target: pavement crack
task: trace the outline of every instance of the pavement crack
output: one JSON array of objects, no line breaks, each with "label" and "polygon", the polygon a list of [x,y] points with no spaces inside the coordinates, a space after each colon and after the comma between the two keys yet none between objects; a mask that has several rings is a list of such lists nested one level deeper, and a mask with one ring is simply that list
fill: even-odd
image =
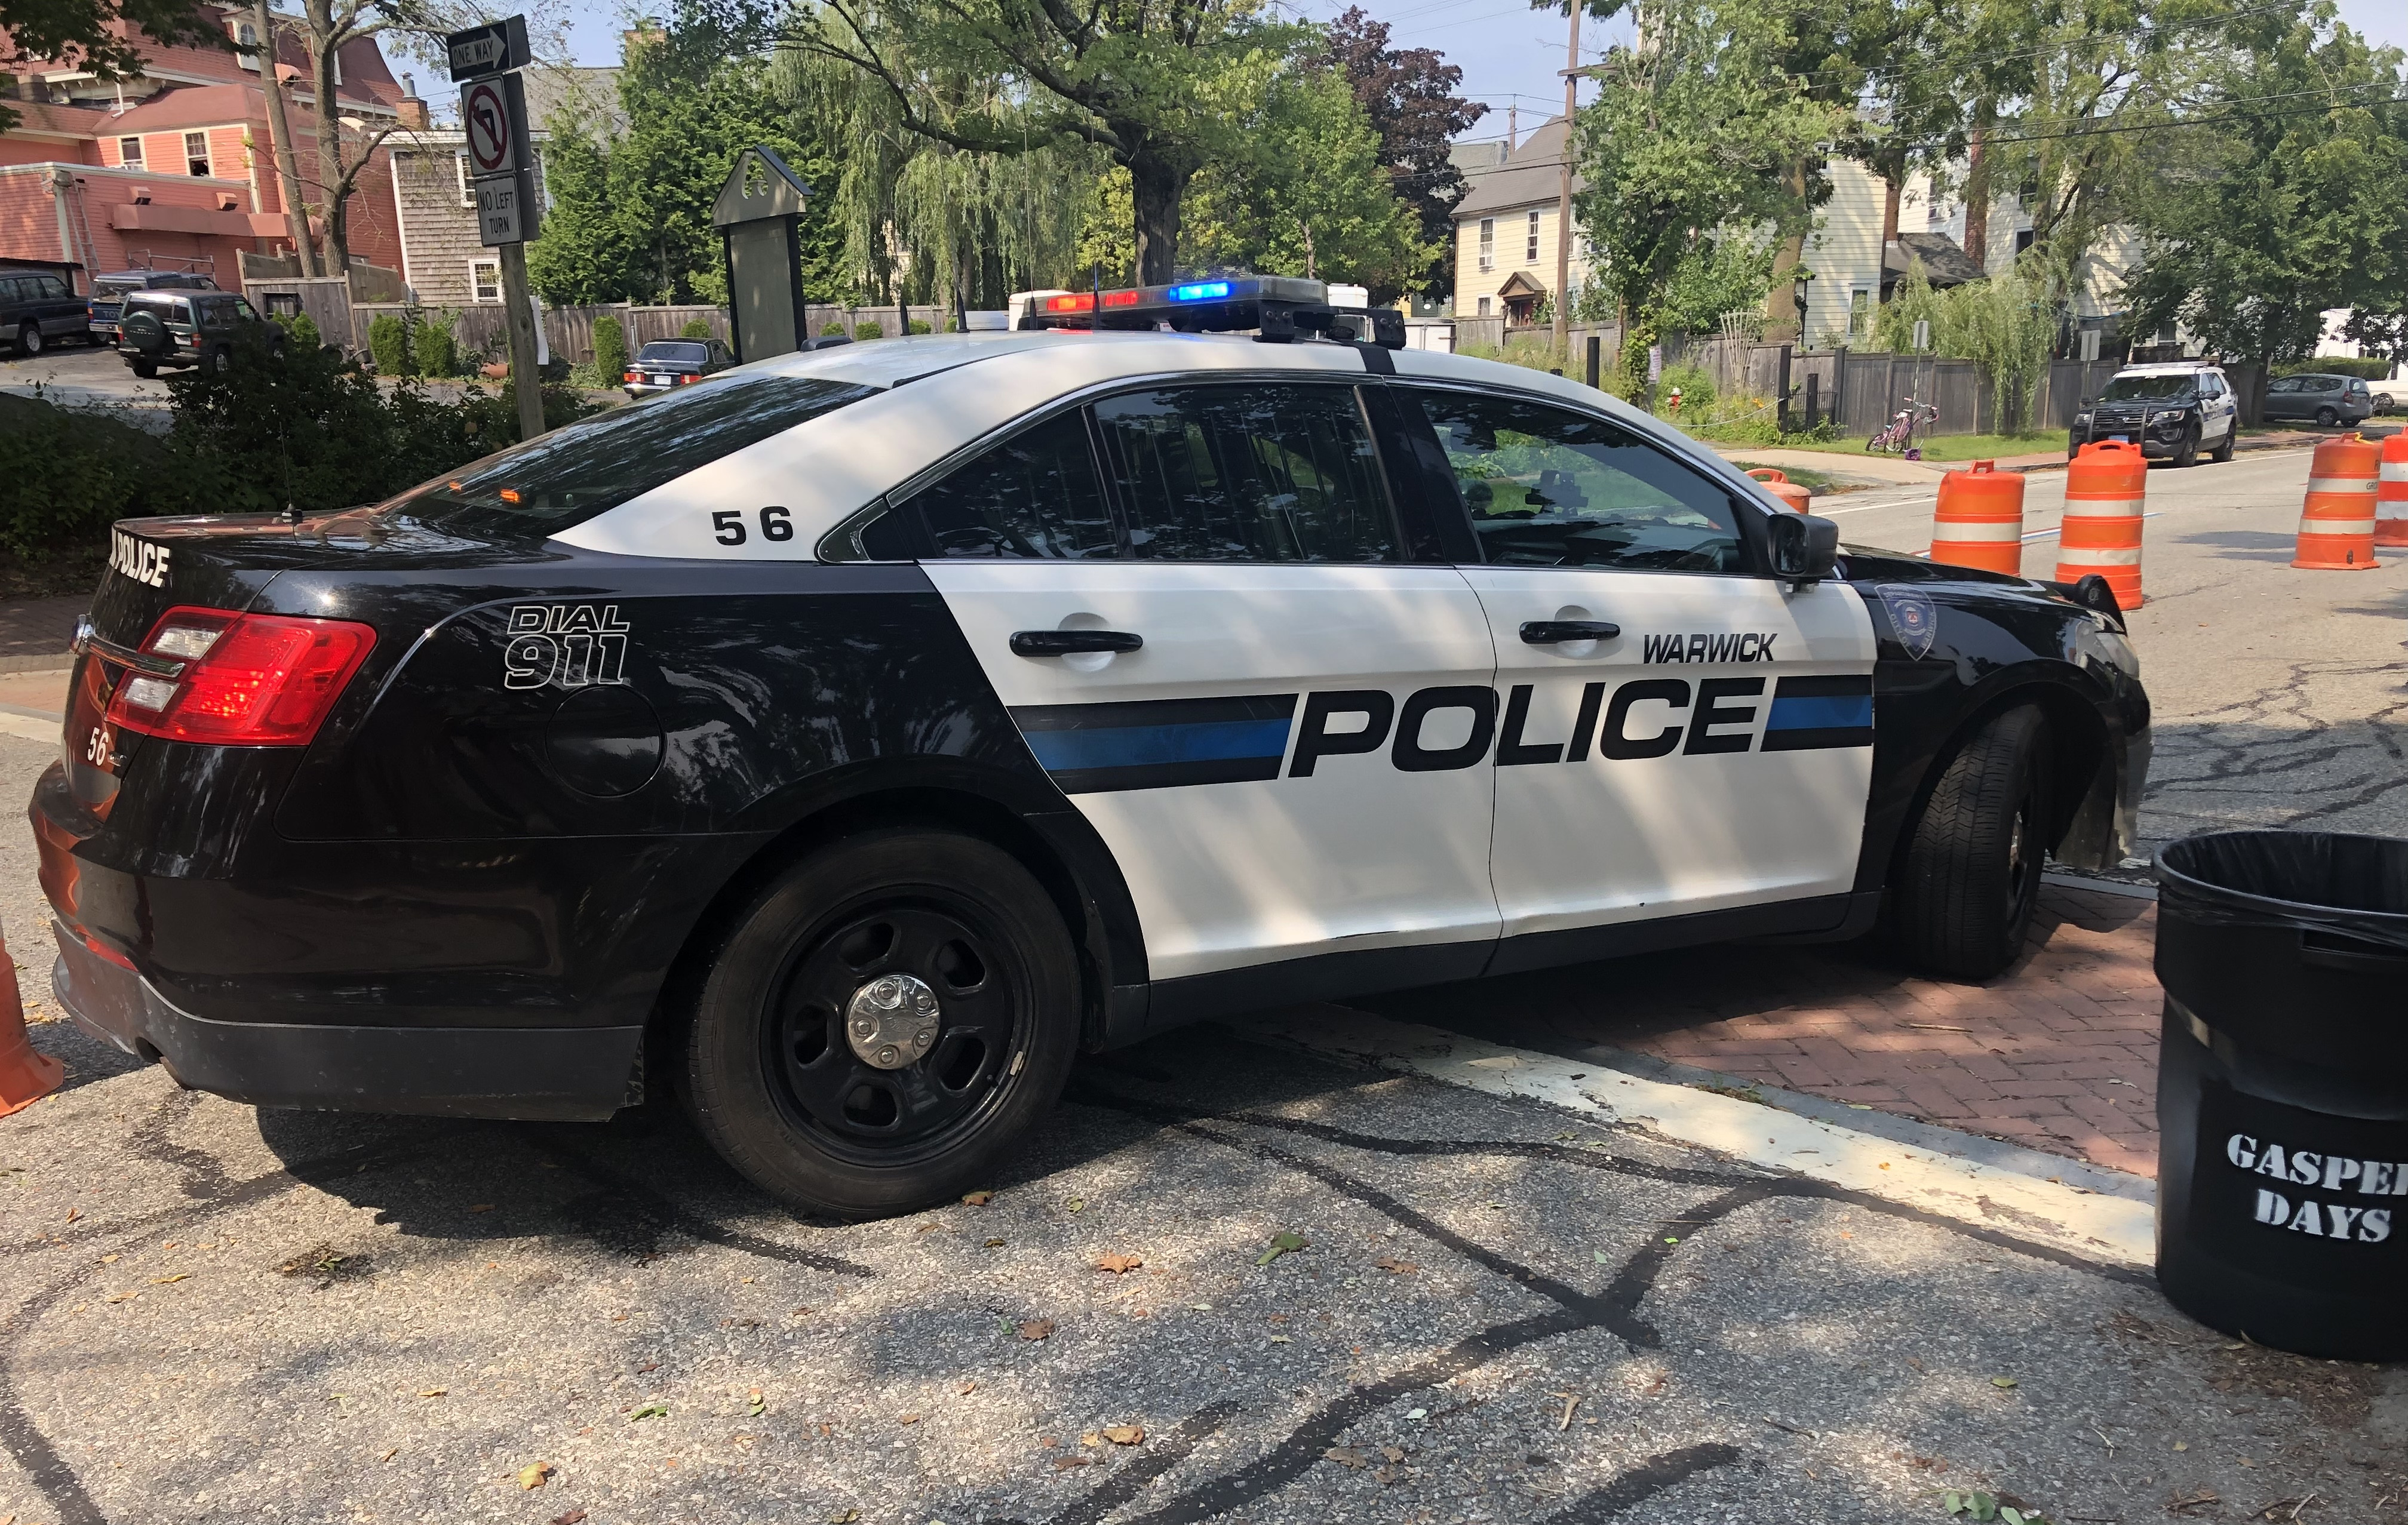
[{"label": "pavement crack", "polygon": [[1212,1403],[1191,1416],[1168,1435],[1147,1448],[1144,1454],[1112,1474],[1108,1479],[1050,1520],[1047,1525],[1092,1525],[1105,1515],[1135,1499],[1142,1490],[1190,1456],[1200,1442],[1219,1432],[1226,1421],[1242,1407],[1233,1399]]}]

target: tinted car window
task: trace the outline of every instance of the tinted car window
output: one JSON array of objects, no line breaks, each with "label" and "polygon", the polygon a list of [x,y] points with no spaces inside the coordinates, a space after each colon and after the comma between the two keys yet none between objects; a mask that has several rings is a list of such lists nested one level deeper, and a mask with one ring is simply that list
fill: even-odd
[{"label": "tinted car window", "polygon": [[1098,559],[1118,555],[1119,542],[1097,477],[1083,414],[1074,410],[1024,432],[988,450],[910,500],[940,555],[960,558]]},{"label": "tinted car window", "polygon": [[564,529],[774,435],[874,393],[879,389],[820,378],[771,375],[715,378],[645,403],[609,411],[523,442],[389,500],[379,507],[431,520],[484,517],[544,534]]},{"label": "tinted car window", "polygon": [[46,299],[58,300],[68,298],[73,294],[64,281],[56,276],[44,276],[36,278],[40,295]]},{"label": "tinted car window", "polygon": [[706,363],[708,359],[708,349],[702,342],[655,341],[643,346],[637,359],[678,363]]},{"label": "tinted car window", "polygon": [[1616,424],[1523,400],[1432,392],[1420,393],[1420,402],[1446,454],[1465,512],[1471,520],[1485,562],[1495,564],[1579,565],[1626,569],[1737,572],[1744,567],[1735,512],[1726,491]]},{"label": "tinted car window", "polygon": [[2102,401],[2171,401],[2189,397],[2197,388],[2197,378],[2189,375],[2170,374],[2148,376],[2121,376],[2112,378],[2101,395]]},{"label": "tinted car window", "polygon": [[1398,542],[1371,437],[1354,388],[1337,386],[1232,385],[1154,389],[1103,400],[1096,406],[1127,520],[1131,556],[1166,561],[1374,563],[1398,559]]}]

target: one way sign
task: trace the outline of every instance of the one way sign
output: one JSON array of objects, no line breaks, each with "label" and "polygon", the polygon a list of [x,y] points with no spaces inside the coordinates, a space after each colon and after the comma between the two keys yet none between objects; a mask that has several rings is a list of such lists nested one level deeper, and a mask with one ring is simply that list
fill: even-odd
[{"label": "one way sign", "polygon": [[447,39],[452,80],[456,83],[526,67],[531,61],[523,16],[512,16],[506,20],[450,34]]}]

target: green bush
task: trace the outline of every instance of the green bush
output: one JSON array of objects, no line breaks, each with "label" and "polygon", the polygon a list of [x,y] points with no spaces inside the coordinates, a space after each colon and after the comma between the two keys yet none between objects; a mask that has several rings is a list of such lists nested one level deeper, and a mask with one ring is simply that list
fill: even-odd
[{"label": "green bush", "polygon": [[0,394],[0,560],[25,563],[45,552],[92,540],[120,518],[191,512],[210,503],[220,483],[217,471],[183,467],[162,440],[142,430],[102,417],[17,395]]},{"label": "green bush", "polygon": [[681,328],[679,335],[683,339],[707,340],[712,336],[711,327],[707,320],[699,318],[688,321]]},{"label": "green bush", "polygon": [[868,340],[877,339],[882,336],[882,329],[876,321],[862,321],[855,323],[853,335],[855,340]]},{"label": "green bush", "polygon": [[1656,383],[1657,413],[1670,416],[1669,396],[1677,388],[1682,393],[1682,404],[1678,416],[1683,419],[1703,419],[1712,415],[1716,400],[1716,387],[1713,375],[1696,364],[1677,363],[1664,367]]},{"label": "green bush", "polygon": [[2389,379],[2397,363],[2389,359],[2372,357],[2319,356],[2292,362],[2278,363],[2272,367],[2272,376],[2280,377],[2300,374],[2323,374],[2353,377],[2371,381]]},{"label": "green bush", "polygon": [[594,329],[595,367],[602,386],[615,386],[621,382],[627,367],[629,354],[623,324],[617,317],[605,315],[595,319]]},{"label": "green bush", "polygon": [[846,333],[842,323],[832,321],[824,326],[821,332],[823,336],[841,336]]},{"label": "green bush", "polygon": [[914,319],[908,321],[908,333],[911,335],[922,335],[933,333],[930,322],[922,320]]},{"label": "green bush", "polygon": [[378,373],[389,378],[410,375],[408,329],[401,316],[394,313],[380,313],[372,319],[369,328],[369,349]]},{"label": "green bush", "polygon": [[314,321],[307,313],[279,314],[273,320],[285,329],[293,344],[297,347],[315,348],[322,344],[322,335]]},{"label": "green bush", "polygon": [[413,335],[413,349],[417,373],[428,377],[448,377],[456,373],[458,363],[456,340],[452,330],[453,318],[448,314],[439,319],[423,317]]}]

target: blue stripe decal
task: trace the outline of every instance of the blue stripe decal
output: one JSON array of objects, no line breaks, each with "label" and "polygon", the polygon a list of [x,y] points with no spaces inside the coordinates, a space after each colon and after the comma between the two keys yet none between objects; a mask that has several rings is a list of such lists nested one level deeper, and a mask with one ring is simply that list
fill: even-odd
[{"label": "blue stripe decal", "polygon": [[1026,732],[1025,737],[1041,766],[1050,772],[1249,759],[1277,760],[1284,754],[1291,722],[1285,719],[1272,720]]},{"label": "blue stripe decal", "polygon": [[1872,697],[1870,693],[1860,695],[1776,696],[1770,707],[1767,724],[1768,731],[1868,728],[1873,724]]}]

